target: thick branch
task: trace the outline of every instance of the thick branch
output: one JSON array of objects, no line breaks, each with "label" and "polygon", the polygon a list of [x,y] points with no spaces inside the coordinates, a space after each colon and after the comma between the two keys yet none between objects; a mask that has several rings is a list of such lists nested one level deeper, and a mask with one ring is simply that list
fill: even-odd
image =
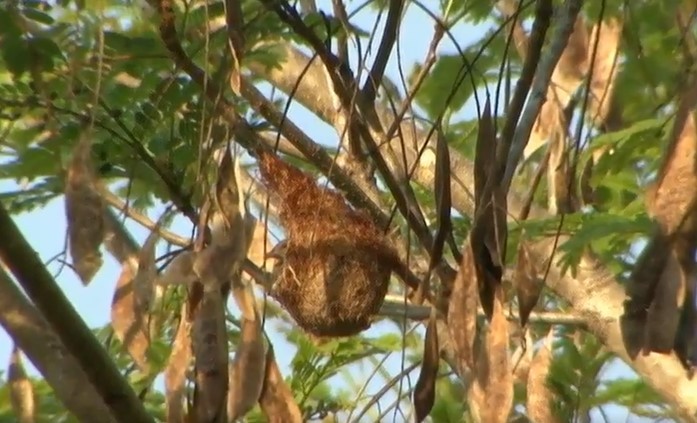
[{"label": "thick branch", "polygon": [[104,401],[111,409],[114,416],[120,421],[149,423],[153,421],[128,383],[122,376],[105,349],[104,349],[58,286],[53,278],[21,233],[4,207],[0,204],[0,231],[3,235],[3,241],[0,245],[0,259],[10,270],[39,310],[51,325],[61,341],[78,362]]},{"label": "thick branch", "polygon": [[0,269],[0,324],[31,361],[52,388],[56,396],[73,415],[80,421],[116,422],[106,404],[93,388],[86,375],[52,330],[38,310],[24,296],[4,270]]}]

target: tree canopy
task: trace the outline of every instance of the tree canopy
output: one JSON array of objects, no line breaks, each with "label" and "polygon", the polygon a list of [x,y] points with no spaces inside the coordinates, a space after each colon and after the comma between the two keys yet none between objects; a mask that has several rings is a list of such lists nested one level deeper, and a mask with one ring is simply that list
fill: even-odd
[{"label": "tree canopy", "polygon": [[[651,420],[697,421],[697,382],[692,378],[697,361],[697,127],[693,116],[697,101],[695,0],[634,1],[528,0],[355,1],[275,0],[7,0],[0,5],[0,258],[0,324],[15,344],[0,389],[0,422],[85,421],[145,422],[304,421],[559,422],[633,417]],[[43,239],[23,234],[14,220],[57,200],[65,204],[66,246],[56,261],[88,286],[108,260],[119,264],[111,295],[110,325],[90,328],[34,249]],[[26,375],[25,358],[37,368],[41,376]],[[133,227],[145,228],[146,237],[134,236]]]}]

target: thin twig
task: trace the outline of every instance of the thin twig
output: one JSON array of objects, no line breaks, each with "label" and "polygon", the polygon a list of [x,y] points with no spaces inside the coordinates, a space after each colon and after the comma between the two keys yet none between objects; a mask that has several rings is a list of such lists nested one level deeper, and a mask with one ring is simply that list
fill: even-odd
[{"label": "thin twig", "polygon": [[151,231],[156,229],[161,237],[167,241],[177,246],[186,247],[191,244],[191,240],[176,234],[161,227],[158,227],[157,223],[151,220],[151,219],[132,208],[127,206],[127,203],[107,189],[103,187],[98,190],[103,199],[109,204],[123,213],[130,218]]},{"label": "thin twig", "polygon": [[360,422],[362,418],[370,409],[374,405],[395,385],[404,377],[414,370],[418,367],[419,363],[418,362],[410,365],[403,370],[384,385],[376,394],[372,396],[371,400],[364,406],[357,416],[352,422],[356,423]]},{"label": "thin twig", "polygon": [[[406,317],[411,320],[425,320],[430,316],[431,310],[431,306],[424,306],[405,303],[403,297],[398,295],[387,295],[379,314],[385,317]],[[574,313],[566,312],[532,312],[529,318],[530,323],[540,323],[560,325],[573,325],[585,327],[585,321],[583,317]],[[506,316],[509,321],[516,321],[519,319],[514,310]],[[484,313],[481,308],[478,311],[478,316],[483,319]]]}]

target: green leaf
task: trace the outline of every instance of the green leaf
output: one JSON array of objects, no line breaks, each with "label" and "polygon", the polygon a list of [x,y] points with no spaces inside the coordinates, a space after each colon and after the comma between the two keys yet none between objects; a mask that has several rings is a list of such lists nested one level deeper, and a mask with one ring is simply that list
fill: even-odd
[{"label": "green leaf", "polygon": [[16,37],[8,36],[2,40],[2,55],[8,70],[16,77],[18,77],[28,70],[30,60],[29,55],[26,54],[29,48],[26,40],[20,37]]},{"label": "green leaf", "polygon": [[141,109],[147,117],[154,121],[158,121],[162,119],[162,113],[154,106],[151,103],[147,102],[141,105]]},{"label": "green leaf", "polygon": [[164,54],[165,52],[164,48],[160,40],[153,37],[134,36],[134,37],[129,36],[113,31],[104,31],[104,41],[106,46],[119,53],[137,55],[143,55]]},{"label": "green leaf", "polygon": [[424,82],[416,97],[417,104],[425,110],[431,119],[435,119],[448,108],[450,110],[459,111],[474,91],[470,79],[465,76],[468,71],[468,63],[461,55],[450,54],[440,56],[429,75]]},{"label": "green leaf", "polygon": [[591,213],[582,215],[582,222],[576,230],[559,248],[565,254],[560,262],[563,272],[570,268],[574,269],[586,252],[586,248],[590,247],[595,251],[603,251],[606,255],[616,249],[618,253],[628,246],[631,241],[646,233],[651,228],[651,221],[646,214],[632,215],[628,216],[605,213]]},{"label": "green leaf", "polygon": [[440,378],[436,385],[436,391],[437,393],[433,407],[430,413],[430,417],[433,423],[458,423],[462,421],[462,417],[465,410],[464,404],[462,400],[465,394],[461,384],[454,378]]},{"label": "green leaf", "polygon": [[26,17],[31,20],[38,22],[45,25],[50,25],[54,23],[54,18],[50,15],[39,10],[32,8],[25,8],[22,13]]},{"label": "green leaf", "polygon": [[618,143],[632,141],[632,137],[642,135],[647,132],[651,132],[651,135],[655,136],[657,132],[659,136],[665,128],[668,120],[664,118],[651,118],[636,122],[626,128],[616,131],[603,134],[594,138],[591,145],[593,150],[608,146],[614,146]]},{"label": "green leaf", "polygon": [[59,169],[60,163],[56,151],[47,149],[42,147],[28,149],[22,153],[19,158],[1,166],[1,174],[5,177],[18,179],[23,177],[32,178],[41,175],[46,175],[54,173]]},{"label": "green leaf", "polygon": [[17,21],[17,16],[6,9],[0,8],[0,34],[4,40],[5,37],[20,37],[23,32],[20,26]]},{"label": "green leaf", "polygon": [[62,52],[56,43],[50,39],[45,37],[34,37],[29,40],[28,46],[32,51],[34,59],[41,69],[45,71],[51,71],[53,70],[56,59],[63,59]]},{"label": "green leaf", "polygon": [[635,406],[641,404],[660,404],[662,401],[655,391],[644,381],[637,378],[633,379],[621,378],[604,382],[602,386],[594,396],[593,401],[594,405],[601,405],[611,403],[617,403],[629,406]]}]

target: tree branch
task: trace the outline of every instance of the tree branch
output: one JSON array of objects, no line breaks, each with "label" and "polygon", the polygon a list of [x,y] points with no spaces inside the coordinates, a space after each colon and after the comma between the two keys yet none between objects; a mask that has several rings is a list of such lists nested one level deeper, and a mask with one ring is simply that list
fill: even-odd
[{"label": "tree branch", "polygon": [[[134,209],[128,206],[128,204],[119,197],[104,187],[102,187],[99,192],[106,203],[118,210],[142,226],[152,231],[157,229],[160,236],[165,240],[177,246],[187,246],[192,243],[190,239],[181,236],[158,226],[156,222]],[[116,216],[111,216],[107,221],[117,221]],[[123,262],[122,258],[116,257],[119,261]],[[138,249],[136,245],[136,254]]]},{"label": "tree branch", "polygon": [[0,204],[0,231],[3,235],[3,241],[0,245],[0,259],[11,271],[24,290],[54,329],[61,342],[75,358],[118,421],[150,423],[154,421],[145,409],[133,390],[113,362],[107,352],[98,341],[61,290],[42,262],[21,233],[4,207]]},{"label": "tree branch", "polygon": [[51,329],[42,315],[24,296],[4,270],[0,268],[0,324],[31,361],[52,388],[56,396],[79,421],[90,422],[116,422],[110,410],[94,389],[86,374]]},{"label": "tree branch", "polygon": [[[405,317],[412,320],[426,320],[430,316],[431,310],[431,306],[426,306],[404,303],[404,297],[396,295],[387,295],[380,312],[380,316],[404,318]],[[541,323],[555,325],[573,325],[580,326],[585,328],[586,324],[584,318],[572,311],[570,312],[532,312],[528,320],[532,323]],[[514,312],[505,314],[508,320],[515,322],[519,320],[518,315]],[[480,307],[477,314],[482,319],[485,315],[483,311]]]}]

